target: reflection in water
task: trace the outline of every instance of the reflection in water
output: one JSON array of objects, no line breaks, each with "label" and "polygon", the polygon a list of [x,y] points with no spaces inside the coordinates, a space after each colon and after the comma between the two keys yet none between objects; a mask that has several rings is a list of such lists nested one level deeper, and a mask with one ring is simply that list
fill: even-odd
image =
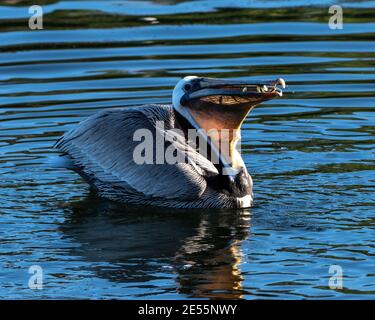
[{"label": "reflection in water", "polygon": [[[229,298],[241,298],[243,292],[241,283],[243,279],[239,267],[241,260],[241,253],[240,244],[249,234],[250,219],[248,210],[234,211],[193,211],[156,208],[142,209],[142,215],[139,207],[126,206],[114,203],[107,200],[97,198],[94,194],[90,194],[87,198],[82,201],[69,204],[66,209],[67,217],[61,229],[65,235],[75,242],[79,243],[80,247],[72,252],[72,255],[82,255],[84,259],[89,261],[95,265],[95,271],[98,276],[116,282],[129,282],[134,281],[146,283],[154,277],[156,267],[162,273],[164,268],[172,268],[177,274],[177,291],[192,297]],[[154,265],[161,262],[160,266]]]}]

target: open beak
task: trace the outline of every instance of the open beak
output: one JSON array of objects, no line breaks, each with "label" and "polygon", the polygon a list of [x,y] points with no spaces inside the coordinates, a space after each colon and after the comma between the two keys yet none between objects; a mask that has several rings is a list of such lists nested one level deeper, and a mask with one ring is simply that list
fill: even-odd
[{"label": "open beak", "polygon": [[[236,156],[235,147],[240,136],[240,129],[244,120],[253,107],[267,100],[282,96],[282,88],[285,88],[285,82],[282,78],[271,81],[234,81],[222,79],[202,78],[197,77],[190,80],[184,84],[183,93],[180,99],[180,104],[183,108],[178,109],[193,120],[196,127],[204,130],[212,143],[220,153],[223,158],[228,163],[234,168],[239,168],[244,165]],[[223,135],[222,133],[228,133],[228,136]]]},{"label": "open beak", "polygon": [[186,105],[191,101],[197,99],[216,104],[224,105],[245,104],[250,104],[255,105],[263,101],[269,100],[283,95],[281,88],[285,88],[286,85],[284,80],[280,78],[272,81],[259,81],[255,82],[245,81],[232,81],[223,79],[201,78],[197,78],[186,91],[186,92],[181,99],[181,104]]}]

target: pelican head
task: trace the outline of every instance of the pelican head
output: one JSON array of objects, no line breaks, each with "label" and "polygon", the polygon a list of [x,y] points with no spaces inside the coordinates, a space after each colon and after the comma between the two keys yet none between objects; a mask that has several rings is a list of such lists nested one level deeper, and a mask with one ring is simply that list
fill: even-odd
[{"label": "pelican head", "polygon": [[272,81],[237,81],[191,76],[187,76],[179,81],[175,87],[173,93],[173,106],[178,112],[190,120],[194,120],[200,128],[207,129],[238,129],[250,110],[261,102],[283,95],[281,89],[276,86],[280,84],[282,88],[285,88],[285,82],[282,78]]},{"label": "pelican head", "polygon": [[[214,130],[219,131],[225,129],[229,130],[231,134],[227,142],[230,146],[230,154],[226,155],[228,163],[235,163],[232,152],[240,136],[240,127],[247,115],[255,106],[264,101],[272,99],[276,97],[282,96],[282,91],[278,85],[285,89],[285,81],[281,78],[271,81],[238,81],[191,76],[187,76],[179,81],[175,87],[173,93],[173,107],[197,129],[203,129],[206,133]],[[210,136],[211,140],[217,145],[223,142],[218,139]]]}]

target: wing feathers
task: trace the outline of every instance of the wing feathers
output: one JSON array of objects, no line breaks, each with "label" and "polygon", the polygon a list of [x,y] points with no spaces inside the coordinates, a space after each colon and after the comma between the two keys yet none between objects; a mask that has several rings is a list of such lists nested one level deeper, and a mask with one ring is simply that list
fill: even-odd
[{"label": "wing feathers", "polygon": [[[155,121],[164,121],[167,129],[174,126],[174,110],[169,106],[153,106],[115,109],[102,111],[84,121],[73,130],[67,133],[57,142],[56,147],[69,154],[80,172],[93,183],[98,182],[98,184],[122,186],[125,192],[131,193],[135,191],[149,197],[160,197],[168,199],[178,199],[183,200],[196,199],[205,191],[207,184],[202,174],[207,170],[216,171],[215,167],[206,159],[190,148],[183,139],[178,138],[178,143],[174,144],[178,152],[186,152],[188,163],[166,164],[136,164],[133,158],[133,150],[140,142],[134,141],[133,134],[138,129],[149,129],[156,138]],[[164,147],[166,148],[172,143],[167,141]],[[155,156],[155,142],[152,149]]]}]

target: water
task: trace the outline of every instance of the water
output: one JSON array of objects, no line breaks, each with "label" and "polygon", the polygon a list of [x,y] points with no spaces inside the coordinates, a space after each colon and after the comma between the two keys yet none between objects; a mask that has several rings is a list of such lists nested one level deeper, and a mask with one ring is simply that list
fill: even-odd
[{"label": "water", "polygon": [[[375,297],[374,221],[375,71],[375,1],[334,1],[344,6],[344,29],[332,30],[327,26],[329,1],[225,1],[44,1],[44,31],[30,31],[27,27],[28,7],[18,1],[2,1],[0,12],[0,298],[123,298],[130,299],[245,298],[306,298],[351,299]],[[148,208],[129,208],[97,199],[76,173],[49,168],[45,159],[58,153],[52,147],[57,138],[84,118],[101,109],[153,102],[170,103],[171,89],[180,77],[191,74],[225,78],[254,79],[284,77],[289,85],[283,98],[265,103],[250,114],[243,127],[243,157],[254,181],[256,205],[249,211],[179,211]],[[43,290],[29,290],[29,268],[32,264],[43,267]],[[331,265],[337,265],[343,269],[343,290],[328,287]]]}]

